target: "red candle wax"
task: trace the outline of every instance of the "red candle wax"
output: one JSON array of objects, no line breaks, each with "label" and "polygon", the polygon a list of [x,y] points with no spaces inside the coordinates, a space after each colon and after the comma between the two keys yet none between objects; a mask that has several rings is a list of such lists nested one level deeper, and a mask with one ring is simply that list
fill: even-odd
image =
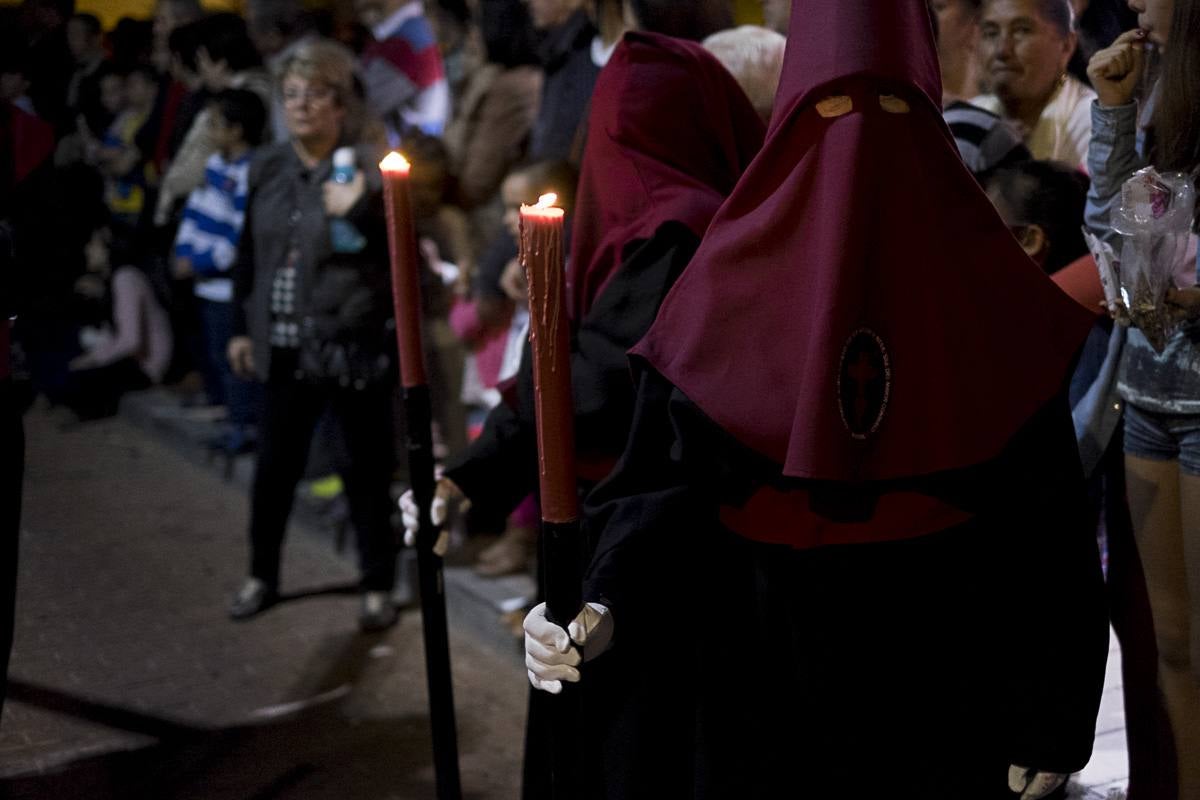
[{"label": "red candle wax", "polygon": [[526,273],[530,306],[530,329],[537,424],[542,517],[549,523],[567,523],[579,518],[575,471],[574,416],[571,387],[568,319],[565,313],[565,276],[563,246],[564,210],[553,206],[555,195],[544,195],[535,206],[522,205],[520,212],[520,259]]},{"label": "red candle wax", "polygon": [[409,181],[410,163],[398,152],[390,152],[380,164],[383,182],[397,338],[399,349],[401,380],[405,389],[427,384],[421,339],[421,313],[418,251],[410,198]]}]

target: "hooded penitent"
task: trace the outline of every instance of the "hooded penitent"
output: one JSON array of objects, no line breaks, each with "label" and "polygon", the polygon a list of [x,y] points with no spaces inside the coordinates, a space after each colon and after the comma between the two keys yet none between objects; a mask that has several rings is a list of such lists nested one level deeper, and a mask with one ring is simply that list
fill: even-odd
[{"label": "hooded penitent", "polygon": [[[634,350],[733,437],[779,464],[785,477],[860,484],[927,475],[979,464],[998,456],[1018,430],[1058,392],[1095,317],[1069,298],[1024,254],[962,162],[939,111],[940,76],[925,0],[798,0],[795,5],[783,75],[766,143],[714,220],[695,258],[667,299],[649,334]],[[857,540],[892,537],[862,529]]]},{"label": "hooded penitent", "polygon": [[748,99],[728,71],[699,44],[650,33],[629,33],[598,78],[592,100],[572,238],[569,292],[572,317],[580,320],[621,266],[626,245],[650,238],[665,222],[680,222],[700,237],[762,143],[762,125]]}]

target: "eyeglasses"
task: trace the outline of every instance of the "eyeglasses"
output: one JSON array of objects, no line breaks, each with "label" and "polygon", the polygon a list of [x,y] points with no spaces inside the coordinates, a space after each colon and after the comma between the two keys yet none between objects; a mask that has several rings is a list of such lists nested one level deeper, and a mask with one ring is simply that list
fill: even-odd
[{"label": "eyeglasses", "polygon": [[316,105],[331,101],[335,93],[331,87],[325,86],[312,86],[306,89],[286,88],[282,90],[282,101],[284,105],[308,104]]}]

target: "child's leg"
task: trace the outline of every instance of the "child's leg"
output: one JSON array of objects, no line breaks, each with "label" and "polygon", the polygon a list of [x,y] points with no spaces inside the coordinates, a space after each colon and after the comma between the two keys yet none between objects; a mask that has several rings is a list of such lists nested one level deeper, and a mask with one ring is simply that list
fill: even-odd
[{"label": "child's leg", "polygon": [[[1146,579],[1158,647],[1160,681],[1175,738],[1180,786],[1180,800],[1200,800],[1200,693],[1193,673],[1191,655],[1191,609],[1183,538],[1181,480],[1178,460],[1155,460],[1132,455],[1126,455],[1127,487],[1133,524]],[[1189,509],[1193,515],[1200,512],[1200,481],[1196,481],[1196,493],[1189,502]]]},{"label": "child's leg", "polygon": [[1191,437],[1185,437],[1181,455],[1180,496],[1183,545],[1189,603],[1190,649],[1189,653],[1191,698],[1184,740],[1176,746],[1179,754],[1181,799],[1194,800],[1200,797],[1200,452],[1194,452],[1188,447]]}]

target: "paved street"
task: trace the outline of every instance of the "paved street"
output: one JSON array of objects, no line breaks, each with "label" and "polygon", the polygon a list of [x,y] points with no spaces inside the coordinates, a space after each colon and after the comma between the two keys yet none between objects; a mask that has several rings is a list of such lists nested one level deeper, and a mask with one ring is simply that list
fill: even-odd
[{"label": "paved street", "polygon": [[[159,435],[118,419],[60,430],[60,420],[36,409],[26,419],[29,446],[17,630],[10,697],[0,724],[0,796],[41,800],[173,798],[216,800],[419,800],[434,797],[419,617],[413,610],[389,633],[368,637],[357,633],[353,567],[324,534],[297,525],[285,551],[284,588],[290,601],[251,623],[234,624],[225,619],[225,603],[244,572],[246,504],[244,488],[222,481],[216,469],[185,458]],[[471,624],[455,624],[452,641],[465,797],[502,800],[518,796],[526,685],[518,656],[503,637],[485,635],[495,618],[487,610]],[[1121,797],[1127,773],[1118,653],[1114,640],[1094,759],[1071,794],[1088,800]],[[461,583],[467,570],[452,570],[447,581]]]},{"label": "paved street", "polygon": [[[411,611],[387,634],[366,637],[357,632],[353,568],[322,537],[300,530],[285,550],[284,591],[305,594],[250,622],[236,625],[225,618],[225,603],[244,571],[246,504],[243,492],[120,419],[62,430],[42,411],[26,417],[29,445],[17,629],[10,696],[0,728],[0,793],[16,798],[193,798],[338,800],[433,797],[433,787],[419,614]],[[475,798],[517,797],[527,683],[516,655],[493,650],[470,635],[452,636],[464,795]]]}]

